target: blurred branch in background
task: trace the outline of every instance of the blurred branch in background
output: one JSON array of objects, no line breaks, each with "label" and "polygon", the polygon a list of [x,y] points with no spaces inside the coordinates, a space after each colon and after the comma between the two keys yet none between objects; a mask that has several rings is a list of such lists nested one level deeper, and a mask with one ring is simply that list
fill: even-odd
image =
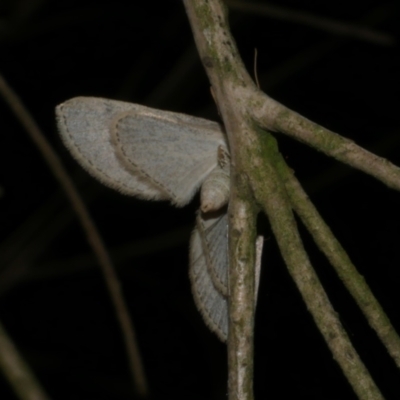
[{"label": "blurred branch in background", "polygon": [[242,11],[253,14],[257,16],[264,16],[275,19],[300,24],[331,33],[337,35],[346,36],[384,46],[391,46],[395,45],[396,41],[391,35],[369,28],[357,25],[353,23],[348,23],[341,21],[336,21],[332,19],[299,10],[295,10],[287,7],[281,7],[267,2],[259,3],[237,0],[227,0],[228,5],[234,10]]},{"label": "blurred branch in background", "polygon": [[1,322],[0,323],[0,367],[7,380],[20,400],[49,400],[49,398],[34,375],[27,363],[23,359],[9,336],[6,332]]},{"label": "blurred branch in background", "polygon": [[59,158],[46,139],[40,130],[35,121],[18,97],[0,74],[0,92],[3,97],[35,143],[68,197],[87,235],[88,241],[97,257],[100,266],[103,272],[107,287],[109,291],[122,332],[127,352],[128,359],[135,389],[141,397],[148,397],[148,385],[146,380],[138,346],[136,342],[136,336],[128,309],[125,304],[119,282],[110,258],[98,231],[72,181],[65,170]]}]

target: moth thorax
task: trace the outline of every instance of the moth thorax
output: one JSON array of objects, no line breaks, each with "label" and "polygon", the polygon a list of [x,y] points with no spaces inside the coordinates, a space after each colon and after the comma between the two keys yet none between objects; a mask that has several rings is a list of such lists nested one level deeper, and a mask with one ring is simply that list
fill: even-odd
[{"label": "moth thorax", "polygon": [[202,185],[201,190],[200,196],[201,202],[201,208],[202,212],[206,212],[215,211],[220,209],[228,203],[229,197],[230,181],[229,172],[219,167],[216,167],[205,180]]}]

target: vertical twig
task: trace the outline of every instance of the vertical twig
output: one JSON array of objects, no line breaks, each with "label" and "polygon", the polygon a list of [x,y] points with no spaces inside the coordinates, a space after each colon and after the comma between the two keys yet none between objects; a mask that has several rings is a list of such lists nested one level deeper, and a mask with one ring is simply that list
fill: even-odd
[{"label": "vertical twig", "polygon": [[229,324],[228,347],[228,387],[230,400],[253,399],[253,368],[254,346],[253,340],[255,305],[254,299],[255,287],[255,250],[256,228],[256,213],[252,203],[241,196],[238,190],[234,190],[234,197],[231,197],[229,208],[230,239],[229,294]]},{"label": "vertical twig", "polygon": [[0,74],[0,92],[4,99],[8,104],[33,141],[39,149],[51,170],[65,191],[86,233],[89,242],[97,258],[105,279],[108,290],[109,291],[122,332],[127,352],[131,374],[135,385],[135,389],[139,395],[144,397],[148,396],[148,387],[132,321],[123,297],[119,281],[108,253],[105,248],[104,244],[100,235],[73,183],[64,168],[55,152],[47,141],[37,125],[35,121],[16,94],[6,82]]},{"label": "vertical twig", "polygon": [[240,104],[237,100],[239,93],[233,94],[238,88],[244,88],[248,85],[254,88],[254,84],[245,70],[228,27],[226,11],[222,1],[184,0],[184,2],[199,53],[211,83],[213,92],[228,135],[231,157],[231,193],[229,203],[229,257],[230,261],[229,272],[229,321],[228,350],[229,400],[253,400],[253,339],[254,305],[255,222],[256,210],[245,171],[249,152],[247,153],[248,146],[246,134],[250,129]]}]

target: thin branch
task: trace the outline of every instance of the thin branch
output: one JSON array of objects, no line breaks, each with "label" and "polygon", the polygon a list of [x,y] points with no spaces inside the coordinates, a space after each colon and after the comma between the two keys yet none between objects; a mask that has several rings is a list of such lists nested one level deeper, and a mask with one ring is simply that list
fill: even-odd
[{"label": "thin branch", "polygon": [[105,248],[103,241],[96,228],[87,210],[74,185],[64,168],[55,152],[49,144],[40,130],[35,121],[16,94],[6,82],[0,74],[0,92],[20,122],[24,127],[33,141],[39,149],[51,170],[65,191],[87,235],[88,241],[97,257],[103,273],[110,296],[114,305],[116,314],[120,324],[127,352],[130,368],[136,391],[144,397],[148,395],[148,387],[144,372],[139,350],[136,341],[136,336],[130,316],[126,305],[124,301],[120,285],[110,258]]},{"label": "thin branch", "polygon": [[353,24],[340,21],[336,21],[322,16],[316,15],[306,12],[278,6],[270,3],[258,3],[239,0],[228,0],[228,5],[233,9],[255,14],[258,16],[262,15],[280,20],[296,23],[325,31],[336,35],[347,36],[373,43],[386,46],[391,46],[397,42],[391,35]]},{"label": "thin branch", "polygon": [[400,368],[400,339],[396,332],[391,324],[389,319],[371,291],[364,279],[358,272],[343,248],[337,240],[328,226],[323,220],[303,189],[291,170],[285,165],[281,172],[283,174],[286,187],[292,206],[313,237],[318,246],[327,257],[332,265],[366,317],[371,327],[375,330],[379,337],[398,367]]},{"label": "thin branch", "polygon": [[389,187],[400,191],[400,168],[385,159],[374,154],[359,146],[353,141],[329,130],[311,121],[277,102],[264,94],[259,93],[256,95],[251,96],[252,102],[260,105],[260,107],[254,109],[252,115],[257,123],[263,128],[271,131],[283,133],[320,151],[331,157],[360,170],[378,179]]},{"label": "thin branch", "polygon": [[[244,318],[245,305],[251,304],[250,290],[235,290],[233,282],[245,282],[253,288],[254,281],[244,275],[252,270],[253,255],[250,250],[251,229],[247,224],[251,222],[252,209],[244,199],[260,204],[267,214],[285,261],[319,329],[354,390],[361,399],[382,399],[382,396],[359,357],[339,321],[315,273],[303,248],[283,181],[278,171],[282,170],[284,161],[279,153],[275,139],[267,131],[296,132],[300,129],[303,141],[314,143],[315,147],[340,159],[344,159],[361,168],[368,169],[364,159],[360,161],[360,154],[375,164],[376,172],[371,167],[369,172],[384,179],[387,163],[356,145],[356,156],[351,156],[355,145],[350,141],[330,132],[295,113],[271,99],[256,88],[244,67],[229,30],[225,8],[221,0],[185,0],[184,2],[202,61],[211,82],[216,101],[224,122],[230,145],[232,165],[231,170],[230,226],[229,230],[231,273],[229,303],[230,320],[238,312],[231,324],[228,340],[229,400],[249,400],[253,398],[251,380],[249,376],[244,379],[238,379],[239,374],[252,373],[253,362],[243,363],[252,352],[252,334],[248,330],[249,324],[244,324],[242,329],[234,324]],[[240,340],[246,340],[251,344],[238,350]],[[263,126],[264,132],[258,129],[257,124]]]},{"label": "thin branch", "polygon": [[[245,171],[248,162],[247,149],[251,152],[247,139],[251,140],[251,129],[244,115],[245,110],[237,100],[239,95],[236,90],[247,85],[255,86],[246,72],[229,31],[224,6],[221,1],[184,0],[185,6],[199,53],[211,83],[214,96],[223,119],[229,142],[231,157],[231,191],[229,205],[229,257],[230,261],[229,272],[229,317],[228,352],[228,380],[229,400],[253,400],[253,338],[254,308],[255,218],[256,212]],[[249,132],[249,137],[244,133]]]},{"label": "thin branch", "polygon": [[23,359],[1,323],[0,324],[0,368],[15,392],[19,399],[24,400],[49,400],[49,398],[34,375],[27,363]]},{"label": "thin branch", "polygon": [[[255,268],[256,258],[255,251],[256,229],[256,218],[257,214],[254,205],[242,196],[241,190],[234,190],[234,194],[230,200],[229,209],[230,233],[229,252],[230,256],[229,277],[229,325],[228,348],[229,399],[253,399],[253,368],[254,346],[253,339],[255,307]],[[240,182],[236,182],[237,187],[242,187]]]},{"label": "thin branch", "polygon": [[[258,202],[262,205],[267,215],[286,265],[319,329],[332,353],[353,389],[360,399],[383,399],[382,395],[370,376],[368,371],[359,357],[352,344],[329,300],[315,272],[312,267],[307,254],[304,249],[291,208],[289,199],[281,177],[277,169],[282,170],[285,161],[279,153],[274,139],[270,138],[265,134],[259,147],[264,147],[260,150],[265,156],[265,163],[267,167],[263,171],[259,171],[255,183],[258,187],[261,181],[265,189],[256,194]],[[274,160],[272,165],[270,160]]]}]

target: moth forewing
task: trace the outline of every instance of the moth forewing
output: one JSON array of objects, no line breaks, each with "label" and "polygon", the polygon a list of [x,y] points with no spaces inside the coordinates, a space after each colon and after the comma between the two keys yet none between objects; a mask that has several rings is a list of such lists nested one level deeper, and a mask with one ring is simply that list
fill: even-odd
[{"label": "moth forewing", "polygon": [[200,185],[217,164],[217,152],[220,145],[226,146],[226,138],[221,128],[217,123],[186,115],[153,109],[135,104],[106,99],[85,97],[78,97],[67,101],[56,108],[57,121],[62,139],[76,160],[92,175],[106,185],[129,195],[150,200],[169,200],[177,206],[183,206],[189,202]]},{"label": "moth forewing", "polygon": [[115,146],[117,156],[126,169],[134,172],[138,170],[155,186],[164,191],[175,205],[182,206],[188,203],[203,182],[217,166],[218,160],[218,147],[222,145],[226,146],[225,137],[219,125],[199,118],[184,116],[158,110],[144,113],[139,113],[135,110],[123,113],[114,120],[111,132],[112,141]]},{"label": "moth forewing", "polygon": [[166,196],[154,185],[139,174],[125,169],[115,155],[115,149],[110,140],[110,124],[116,115],[141,107],[133,104],[98,98],[76,97],[56,106],[56,115],[58,128],[62,139],[65,145],[75,159],[86,171],[105,185],[126,194],[146,199],[164,200]]}]

